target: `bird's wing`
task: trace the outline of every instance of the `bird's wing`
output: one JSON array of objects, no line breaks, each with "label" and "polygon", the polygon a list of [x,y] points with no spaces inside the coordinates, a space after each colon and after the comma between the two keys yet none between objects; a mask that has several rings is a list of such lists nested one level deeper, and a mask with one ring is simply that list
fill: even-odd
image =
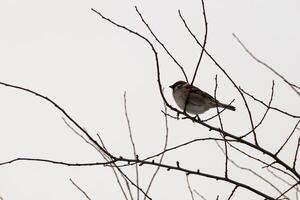
[{"label": "bird's wing", "polygon": [[208,104],[213,103],[214,104],[218,102],[217,100],[207,93],[195,87],[192,87],[190,95],[189,100],[191,104],[195,104],[196,105],[206,103],[204,104]]}]

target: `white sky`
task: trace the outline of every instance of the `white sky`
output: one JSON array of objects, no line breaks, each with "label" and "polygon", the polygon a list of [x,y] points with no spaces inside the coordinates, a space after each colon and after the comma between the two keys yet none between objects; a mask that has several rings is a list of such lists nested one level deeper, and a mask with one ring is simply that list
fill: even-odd
[{"label": "white sky", "polygon": [[[76,1],[0,0],[0,81],[26,87],[46,95],[55,101],[61,106],[95,137],[98,132],[114,155],[132,156],[123,106],[123,92],[127,91],[128,109],[134,136],[140,157],[147,156],[158,152],[162,149],[164,136],[164,118],[161,112],[162,102],[158,91],[154,58],[152,52],[144,41],[107,23],[89,9],[94,8],[110,18],[139,32],[154,41],[135,12],[134,6],[137,5],[153,30],[186,69],[191,78],[200,50],[186,31],[176,11],[180,9],[195,34],[202,40],[204,29],[200,1],[167,0],[137,1],[98,0]],[[236,33],[253,53],[273,67],[292,82],[299,85],[300,25],[300,2],[296,0],[279,1],[269,0],[230,0],[226,1],[206,0],[206,7],[209,29],[207,48],[238,84],[261,99],[267,101],[270,95],[271,81],[275,79],[275,90],[273,105],[299,115],[299,98],[281,80],[250,58],[235,41],[231,34]],[[62,121],[62,114],[46,102],[20,91],[0,86],[1,103],[0,154],[0,163],[18,157],[43,158],[69,162],[92,162],[99,161],[99,155],[70,130]],[[82,195],[67,179],[72,178],[94,199],[123,199],[123,198],[110,169],[101,167],[69,167],[33,162],[19,162],[0,167],[0,194],[5,200],[26,199],[84,199]],[[195,84],[212,95],[214,88],[214,77],[218,73],[219,81],[218,94],[219,100],[225,103],[235,98],[236,112],[227,112],[223,114],[225,129],[233,133],[240,134],[250,129],[249,121],[242,101],[230,83],[208,58],[204,57]],[[223,173],[223,156],[214,143],[198,143],[166,155],[166,163],[173,164],[178,160],[183,166],[200,169],[206,172],[214,172]],[[150,195],[155,199],[190,199],[184,174],[161,170]],[[280,146],[296,122],[272,111],[263,128],[259,128],[259,140],[267,149],[274,150]],[[178,121],[169,119],[170,146],[211,134],[207,129],[186,121]],[[227,199],[233,186],[194,176],[190,178],[192,187],[209,199],[215,199],[219,193],[221,199]],[[174,104],[168,86],[184,77],[178,69],[159,46],[155,44],[159,53],[162,74],[162,82],[166,90],[166,97]],[[145,184],[154,169],[150,167],[141,167],[141,181]],[[263,107],[250,103],[257,123],[264,111]],[[241,189],[233,199],[258,199]],[[293,148],[282,152],[281,159],[292,161]],[[231,169],[232,176],[237,179],[247,177]],[[240,159],[241,163],[247,166],[250,160]],[[260,188],[260,183],[249,180],[254,185]],[[216,111],[211,111],[203,116],[209,116]],[[128,170],[132,176],[135,170]]]}]

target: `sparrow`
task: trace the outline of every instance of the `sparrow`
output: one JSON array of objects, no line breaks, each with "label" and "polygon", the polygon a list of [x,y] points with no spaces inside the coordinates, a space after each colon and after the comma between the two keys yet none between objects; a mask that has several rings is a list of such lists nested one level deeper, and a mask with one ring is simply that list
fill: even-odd
[{"label": "sparrow", "polygon": [[192,86],[188,83],[184,81],[178,81],[173,84],[174,85],[168,86],[173,89],[173,96],[176,103],[179,107],[182,110],[195,115],[201,114],[205,112],[211,108],[219,107],[227,109],[234,111],[237,109],[233,106],[221,103],[216,99],[207,93],[194,86]]}]

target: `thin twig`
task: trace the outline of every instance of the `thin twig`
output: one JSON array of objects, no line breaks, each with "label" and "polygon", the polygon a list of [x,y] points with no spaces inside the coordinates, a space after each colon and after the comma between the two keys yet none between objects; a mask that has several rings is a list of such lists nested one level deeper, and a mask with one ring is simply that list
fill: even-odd
[{"label": "thin twig", "polygon": [[170,57],[178,67],[179,67],[183,74],[186,81],[187,82],[188,82],[188,78],[185,72],[183,67],[182,66],[174,57],[166,47],[158,38],[154,33],[150,27],[145,21],[141,13],[138,9],[136,5],[135,7],[136,11],[144,24],[145,24],[147,28],[150,32],[151,34],[155,39],[162,47],[165,51]]},{"label": "thin twig", "polygon": [[167,116],[174,119],[178,120],[179,118],[177,116],[175,117],[170,114],[165,112],[166,111],[161,110],[162,113]]},{"label": "thin twig", "polygon": [[71,179],[69,179],[72,184],[87,198],[85,199],[91,200],[91,199],[84,190],[80,187],[70,178]]},{"label": "thin twig", "polygon": [[[205,24],[205,28],[204,41],[202,46],[200,47],[202,48],[200,54],[197,64],[194,71],[192,80],[190,84],[190,89],[189,89],[187,97],[185,101],[185,105],[183,111],[184,109],[184,114],[186,111],[187,105],[189,101],[190,95],[191,90],[192,90],[195,79],[201,62],[205,48],[207,40],[208,26],[206,15],[204,2],[205,1],[201,0],[202,6],[202,12]],[[179,9],[178,12],[180,16],[181,14],[180,10]]]},{"label": "thin twig", "polygon": [[[271,106],[272,100],[273,102],[274,90],[274,84],[275,86],[274,79],[272,82],[271,93],[269,102],[267,106],[267,108],[261,119],[254,128],[257,129],[262,123],[266,117],[268,112],[269,112]],[[251,129],[249,132],[241,136],[241,138],[243,138],[250,134],[252,131]]]},{"label": "thin twig", "polygon": [[196,194],[203,200],[208,200],[196,190],[195,189],[193,190],[195,193]]},{"label": "thin twig", "polygon": [[293,164],[293,169],[296,169],[297,159],[300,146],[300,138],[299,136],[298,141],[295,153]]},{"label": "thin twig", "polygon": [[283,144],[278,150],[275,154],[276,157],[283,148],[289,140],[295,131],[298,126],[300,122],[300,120],[298,120],[298,121],[294,127],[292,131],[286,140]]},{"label": "thin twig", "polygon": [[177,145],[173,147],[168,148],[161,152],[150,156],[145,158],[146,159],[142,159],[144,160],[142,161],[152,159],[158,156],[165,154],[167,152],[175,150],[193,143],[201,141],[213,141],[217,140],[219,141],[223,141],[223,139],[218,138],[214,138],[208,137],[210,138],[202,138],[194,139],[184,143]]},{"label": "thin twig", "polygon": [[260,103],[266,107],[273,110],[277,111],[283,114],[293,118],[297,118],[300,119],[300,116],[298,115],[294,115],[284,111],[275,107],[269,106],[267,104],[260,100],[255,97],[241,88],[239,89],[245,94],[250,97],[254,100]]},{"label": "thin twig", "polygon": [[[217,107],[216,105],[217,114],[221,130],[224,130],[223,124],[220,114],[218,103],[218,101],[216,101],[216,103]],[[215,85],[214,94],[214,98],[217,99],[217,90],[218,86],[217,75],[215,77]]]},{"label": "thin twig", "polygon": [[235,186],[230,195],[228,199],[229,200],[230,200],[238,187],[239,186]]},{"label": "thin twig", "polygon": [[[289,182],[291,181],[287,181],[280,176],[278,175],[270,169],[268,168],[267,167],[267,171],[271,174],[276,178],[289,186],[291,186],[293,185]],[[296,188],[297,192],[300,192],[300,190],[297,189],[299,188]],[[293,180],[298,181],[296,179]],[[281,191],[280,194],[282,193]]]},{"label": "thin twig", "polygon": [[[67,125],[68,128],[72,130],[73,134],[74,133],[82,139],[88,144],[91,146],[100,153],[103,157],[106,156],[107,156],[104,152],[100,151],[102,150],[97,147],[99,146],[97,146],[82,135],[70,125],[64,117],[62,117],[63,122]],[[105,160],[107,161],[106,158]]]},{"label": "thin twig", "polygon": [[[263,177],[253,170],[249,168],[245,167],[242,166],[236,163],[236,162],[229,158],[228,160],[236,167],[242,170],[248,171],[249,172],[255,176],[259,178],[268,184],[272,187],[280,194],[282,193],[273,183],[267,180],[267,179]],[[224,150],[218,142],[216,142],[216,143],[218,147],[222,152],[225,156],[225,152]]]},{"label": "thin twig", "polygon": [[13,159],[3,162],[1,162],[0,165],[4,165],[11,164],[15,162],[22,161],[30,161],[41,162],[54,164],[61,165],[76,167],[89,166],[103,166],[108,165],[117,161],[113,160],[114,161],[100,162],[81,163],[71,163],[59,161],[52,160],[39,158],[32,158],[20,157],[18,158]]},{"label": "thin twig", "polygon": [[188,189],[191,195],[191,199],[194,200],[194,196],[193,191],[191,188],[191,186],[189,180],[189,175],[186,174],[186,180]]},{"label": "thin twig", "polygon": [[[126,180],[126,184],[129,184],[128,183],[128,182],[132,185],[137,188],[139,188],[139,189],[148,199],[152,200],[153,199],[149,197],[151,196],[148,196],[142,188],[138,187],[137,186],[122,170],[118,167],[116,167],[119,172],[120,172],[122,176],[124,176],[127,181]],[[133,198],[133,197],[131,193],[131,190],[129,189],[129,193],[130,193],[132,200]],[[138,162],[137,160],[133,160],[133,162]],[[129,185],[126,186],[129,186],[127,187],[130,188]]]},{"label": "thin twig", "polygon": [[115,158],[113,155],[103,149],[103,147],[95,140],[92,137],[86,130],[67,113],[64,109],[51,99],[46,96],[43,95],[32,90],[22,87],[6,83],[2,82],[0,82],[0,84],[8,87],[17,89],[23,91],[27,92],[36,96],[37,96],[53,105],[56,108],[61,112],[63,113],[65,117],[69,120],[81,131],[87,136],[89,140],[93,143],[106,154],[113,159]]},{"label": "thin twig", "polygon": [[[132,145],[133,151],[133,153],[134,157],[138,159],[137,154],[136,148],[135,145],[132,134],[132,131],[129,118],[127,108],[127,104],[126,91],[125,91],[123,96],[124,100],[124,105],[125,115],[127,123],[130,139]],[[137,200],[139,200],[140,191],[139,188],[139,175],[138,164],[136,163],[135,167],[136,177],[137,193]]]},{"label": "thin twig", "polygon": [[286,190],[286,191],[279,195],[276,199],[278,199],[287,193],[292,189],[298,185],[300,184],[300,180],[299,182],[297,182]]},{"label": "thin twig", "polygon": [[[112,169],[118,185],[121,190],[122,193],[125,199],[128,200],[128,198],[124,188],[121,182],[117,172],[115,168],[116,166],[116,164],[114,163],[110,166],[114,166],[110,168]],[[107,149],[104,143],[102,138],[101,138],[99,134],[97,134],[98,138],[99,138],[100,142],[105,150],[107,150]],[[127,186],[127,188],[130,195],[131,193],[131,191],[129,186],[128,185],[127,181],[125,177],[121,175]],[[110,158],[105,158],[103,154],[104,159],[108,159]],[[133,198],[131,194],[131,199],[133,199]]]},{"label": "thin twig", "polygon": [[[78,132],[68,123],[64,117],[62,117],[62,118],[64,122],[73,132],[74,133],[82,139],[88,144],[95,148],[101,155],[106,161],[111,161],[111,158],[107,156],[104,152],[92,143],[82,135]],[[123,194],[125,199],[128,200],[127,196],[123,187],[116,172],[114,167],[116,167],[115,163],[112,163],[108,165],[111,166],[115,166],[110,169],[112,169],[118,184]],[[97,134],[98,137],[100,141],[103,148],[107,151],[107,148],[106,148],[104,143],[99,134]],[[127,181],[126,179],[123,180]]]},{"label": "thin twig", "polygon": [[[225,173],[225,177],[228,177],[228,151],[227,142],[225,136],[222,134],[221,134],[224,140],[224,144],[225,150],[224,154],[225,156],[225,171],[224,169]],[[218,117],[221,130],[225,130],[224,129],[222,121],[220,114],[219,108],[218,105],[218,101],[216,101],[217,103],[216,110],[217,108],[217,113]],[[218,86],[217,75],[215,77],[215,83],[214,98],[217,99],[217,90]]]},{"label": "thin twig", "polygon": [[261,60],[259,59],[255,56],[254,55],[243,43],[236,34],[232,33],[233,36],[242,47],[250,56],[251,57],[256,61],[264,66],[270,70],[276,75],[282,79],[283,81],[287,83],[294,92],[300,96],[300,92],[296,90],[298,89],[299,91],[300,87],[299,86],[295,86],[297,85],[291,83],[284,77],[271,67],[267,64]]},{"label": "thin twig", "polygon": [[[168,113],[166,104],[163,101],[164,107],[164,113],[167,113],[164,115],[165,123],[165,140],[162,152],[164,152],[161,155],[159,162],[161,164],[162,162],[167,148],[169,135],[168,116]],[[146,194],[148,194],[153,183],[156,176],[157,175],[160,168],[160,166],[158,166],[155,171],[150,181],[146,191]]]},{"label": "thin twig", "polygon": [[[200,65],[203,55],[206,45],[207,41],[208,31],[208,24],[206,15],[206,11],[205,7],[204,0],[201,0],[202,6],[202,12],[205,25],[205,32],[203,42],[202,49],[196,66],[193,76],[191,83],[192,86],[194,82]],[[178,11],[180,15],[180,10],[178,10]]]},{"label": "thin twig", "polygon": [[[263,164],[269,167],[273,167],[272,168],[277,170],[278,171],[279,171],[284,174],[290,177],[296,181],[297,181],[297,180],[298,176],[293,173],[293,172],[289,170],[290,171],[283,170],[279,168],[269,164],[270,163],[265,162],[258,158],[254,156],[252,156],[249,154],[243,151],[239,148],[238,148],[233,145],[229,143],[230,146],[234,149],[238,151],[246,156]],[[275,164],[278,161],[274,161]],[[295,175],[297,178],[296,178],[292,175]],[[288,173],[289,171],[293,174]],[[276,156],[275,158],[277,158]]]}]

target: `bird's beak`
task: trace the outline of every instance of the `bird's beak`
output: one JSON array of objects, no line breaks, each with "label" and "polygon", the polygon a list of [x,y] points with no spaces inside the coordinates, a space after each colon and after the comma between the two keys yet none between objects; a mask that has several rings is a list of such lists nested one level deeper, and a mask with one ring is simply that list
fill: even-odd
[{"label": "bird's beak", "polygon": [[168,86],[173,89],[173,85]]}]

